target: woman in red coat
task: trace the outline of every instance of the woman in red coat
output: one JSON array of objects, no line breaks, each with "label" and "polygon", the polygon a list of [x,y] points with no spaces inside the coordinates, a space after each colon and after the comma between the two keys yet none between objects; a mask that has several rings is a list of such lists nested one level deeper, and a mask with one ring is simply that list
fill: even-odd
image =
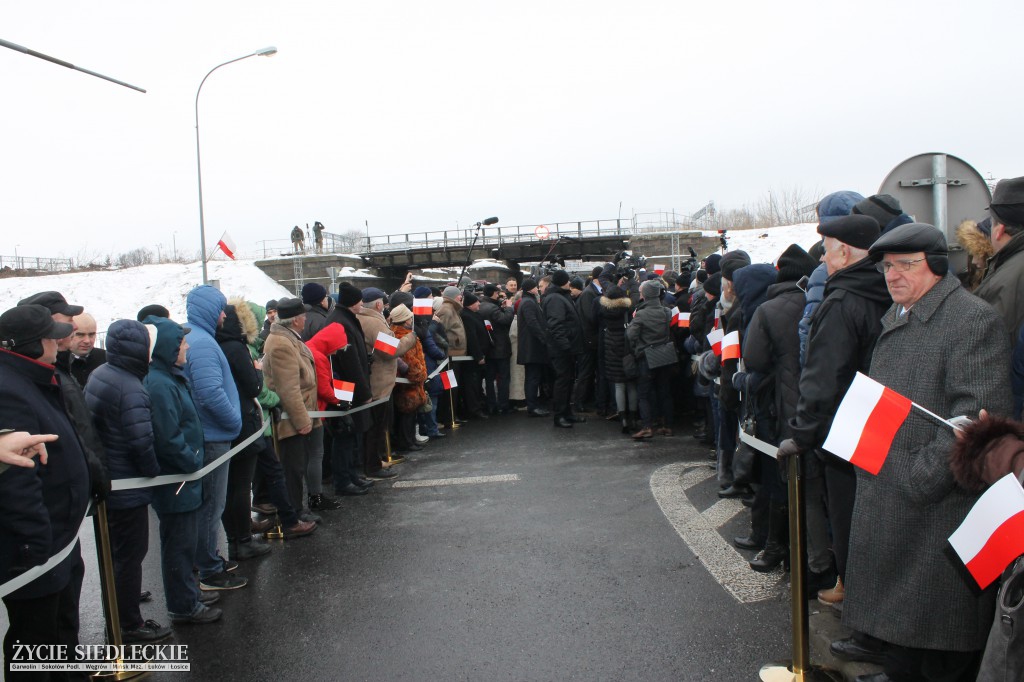
[{"label": "woman in red coat", "polygon": [[[313,354],[317,380],[317,409],[322,410],[337,408],[341,401],[336,397],[334,392],[332,367],[330,357],[336,352],[349,344],[344,326],[335,322],[327,325],[305,343]],[[309,503],[311,511],[339,509],[340,505],[337,501],[323,495],[322,487],[323,471],[322,473],[324,447],[320,446],[318,457],[311,456],[307,468],[306,478],[310,497]]]}]

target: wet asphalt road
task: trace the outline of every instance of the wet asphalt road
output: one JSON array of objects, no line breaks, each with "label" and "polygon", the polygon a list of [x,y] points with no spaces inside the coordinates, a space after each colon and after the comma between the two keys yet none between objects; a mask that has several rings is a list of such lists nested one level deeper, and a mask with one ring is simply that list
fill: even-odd
[{"label": "wet asphalt road", "polygon": [[[244,563],[238,571],[252,581],[245,589],[222,593],[223,621],[207,626],[179,626],[168,643],[188,644],[192,680],[754,680],[762,663],[787,656],[788,604],[782,599],[743,605],[734,600],[699,563],[663,515],[648,486],[652,473],[668,463],[705,461],[706,451],[685,435],[637,445],[619,433],[617,426],[594,418],[570,430],[554,429],[549,421],[516,413],[463,427],[396,466],[401,481],[515,474],[519,481],[405,488],[379,481],[368,496],[344,499],[343,509],[323,513],[324,523],[313,536],[274,545],[271,555]],[[82,642],[103,642],[94,551],[89,541],[82,545],[88,568],[82,606]],[[155,597],[142,613],[165,624],[154,516],[143,584]],[[689,492],[696,506],[709,507],[716,499],[714,479]],[[149,679],[184,680],[183,673],[158,673]],[[740,518],[723,528],[723,534],[744,531]]]}]

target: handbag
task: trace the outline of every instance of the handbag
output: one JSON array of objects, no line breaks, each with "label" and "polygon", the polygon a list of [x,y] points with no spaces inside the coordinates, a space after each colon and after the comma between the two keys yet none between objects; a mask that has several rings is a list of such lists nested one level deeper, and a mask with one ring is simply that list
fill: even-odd
[{"label": "handbag", "polygon": [[644,352],[649,369],[655,369],[679,363],[676,347],[673,342],[669,341],[664,343],[651,345],[644,349]]},{"label": "handbag", "polygon": [[622,363],[623,373],[627,381],[635,381],[638,377],[638,371],[637,362],[634,355],[630,352],[627,352],[622,359]]},{"label": "handbag", "polygon": [[1003,575],[1002,585],[998,593],[995,617],[989,636],[977,678],[978,682],[1000,682],[1024,679],[1024,597],[1024,555],[1008,566]]}]

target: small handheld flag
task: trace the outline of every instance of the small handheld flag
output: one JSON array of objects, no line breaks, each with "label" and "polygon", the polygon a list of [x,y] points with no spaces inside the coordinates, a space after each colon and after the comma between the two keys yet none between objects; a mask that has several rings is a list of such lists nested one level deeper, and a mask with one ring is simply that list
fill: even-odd
[{"label": "small handheld flag", "polygon": [[715,329],[707,334],[707,339],[715,355],[720,356],[722,355],[722,342],[725,335],[723,331],[719,329]]},{"label": "small handheld flag", "polygon": [[458,386],[455,376],[454,370],[447,370],[440,375],[443,387],[446,390],[450,390]]},{"label": "small handheld flag", "polygon": [[428,299],[414,299],[413,306],[413,315],[424,315],[429,316],[433,315],[432,299],[426,298]]},{"label": "small handheld flag", "polygon": [[978,500],[961,525],[948,540],[981,588],[984,589],[994,582],[1011,562],[1024,552],[1024,488],[1011,472],[994,483]]},{"label": "small handheld flag", "polygon": [[677,306],[671,309],[671,319],[670,326],[679,326],[679,316],[680,312]]},{"label": "small handheld flag", "polygon": [[488,332],[493,331],[493,327],[491,322],[490,320],[486,320],[484,321],[485,327]]},{"label": "small handheld flag", "polygon": [[374,344],[374,349],[378,350],[387,355],[392,357],[396,355],[399,343],[398,339],[383,332],[379,332]]},{"label": "small handheld flag", "polygon": [[687,330],[690,326],[690,312],[679,312],[677,319],[677,326],[681,328],[686,328]]},{"label": "small handheld flag", "polygon": [[335,396],[341,401],[346,401],[351,402],[354,397],[354,383],[340,380],[334,380],[333,383]]},{"label": "small handheld flag", "polygon": [[897,432],[906,419],[913,405],[912,401],[868,377],[858,372],[836,411],[829,433],[823,445],[825,450],[873,474],[879,474]]},{"label": "small handheld flag", "polygon": [[652,267],[654,273],[659,276],[663,275],[667,267],[663,264],[654,264]]},{"label": "small handheld flag", "polygon": [[724,335],[722,342],[722,359],[723,365],[726,360],[735,359],[739,360],[741,353],[741,349],[739,335],[739,331],[734,331]]}]

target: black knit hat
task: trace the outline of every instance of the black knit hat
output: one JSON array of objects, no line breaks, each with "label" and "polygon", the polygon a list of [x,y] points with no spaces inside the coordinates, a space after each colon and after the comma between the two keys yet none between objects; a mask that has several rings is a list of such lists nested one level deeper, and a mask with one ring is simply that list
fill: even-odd
[{"label": "black knit hat", "polygon": [[159,317],[169,319],[170,316],[167,308],[158,304],[150,304],[140,309],[137,314],[137,321],[141,322],[149,316]]},{"label": "black knit hat", "polygon": [[797,281],[805,276],[809,277],[815,269],[817,264],[812,257],[797,244],[792,244],[782,253],[777,262],[778,273],[777,282],[784,282]]},{"label": "black knit hat", "polygon": [[843,243],[853,247],[867,250],[879,238],[881,230],[878,221],[871,216],[858,214],[838,217],[830,221],[819,224],[818,233],[825,237],[832,237]]},{"label": "black knit hat", "polygon": [[721,271],[720,265],[722,257],[719,253],[711,253],[705,260],[705,269],[709,276]]},{"label": "black knit hat", "polygon": [[854,205],[851,213],[870,216],[876,219],[882,229],[902,214],[902,209],[898,199],[888,194],[871,195]]},{"label": "black knit hat", "polygon": [[463,296],[463,306],[468,307],[480,301],[472,292],[466,291]]},{"label": "black knit hat", "polygon": [[320,304],[327,295],[327,291],[325,287],[316,282],[308,282],[302,287],[301,296],[303,303],[314,305]]},{"label": "black knit hat", "polygon": [[720,272],[716,272],[708,277],[707,281],[704,284],[704,289],[706,293],[710,294],[714,297],[717,298],[721,296],[722,281],[722,276]]},{"label": "black knit hat", "polygon": [[624,298],[626,297],[626,293],[619,287],[615,285],[612,285],[605,290],[604,294],[607,298],[612,300]]},{"label": "black knit hat", "polygon": [[537,288],[537,281],[531,277],[524,279],[520,288],[524,292],[531,292]]},{"label": "black knit hat", "polygon": [[484,285],[483,291],[483,295],[488,298],[492,298],[499,288],[493,283],[488,283]]},{"label": "black knit hat", "polygon": [[557,287],[561,287],[569,283],[570,278],[567,272],[563,270],[558,270],[551,274],[551,283]]},{"label": "black knit hat", "polygon": [[722,258],[720,264],[722,278],[732,282],[735,271],[752,263],[748,254],[742,250],[736,250],[726,253]]},{"label": "black knit hat", "polygon": [[1019,178],[1005,179],[998,182],[993,193],[990,209],[990,213],[1001,221],[1015,225],[1024,225],[1024,176]]},{"label": "black knit hat", "polygon": [[338,293],[339,299],[339,304],[344,307],[349,308],[362,301],[362,293],[360,289],[347,282],[340,284]]}]

